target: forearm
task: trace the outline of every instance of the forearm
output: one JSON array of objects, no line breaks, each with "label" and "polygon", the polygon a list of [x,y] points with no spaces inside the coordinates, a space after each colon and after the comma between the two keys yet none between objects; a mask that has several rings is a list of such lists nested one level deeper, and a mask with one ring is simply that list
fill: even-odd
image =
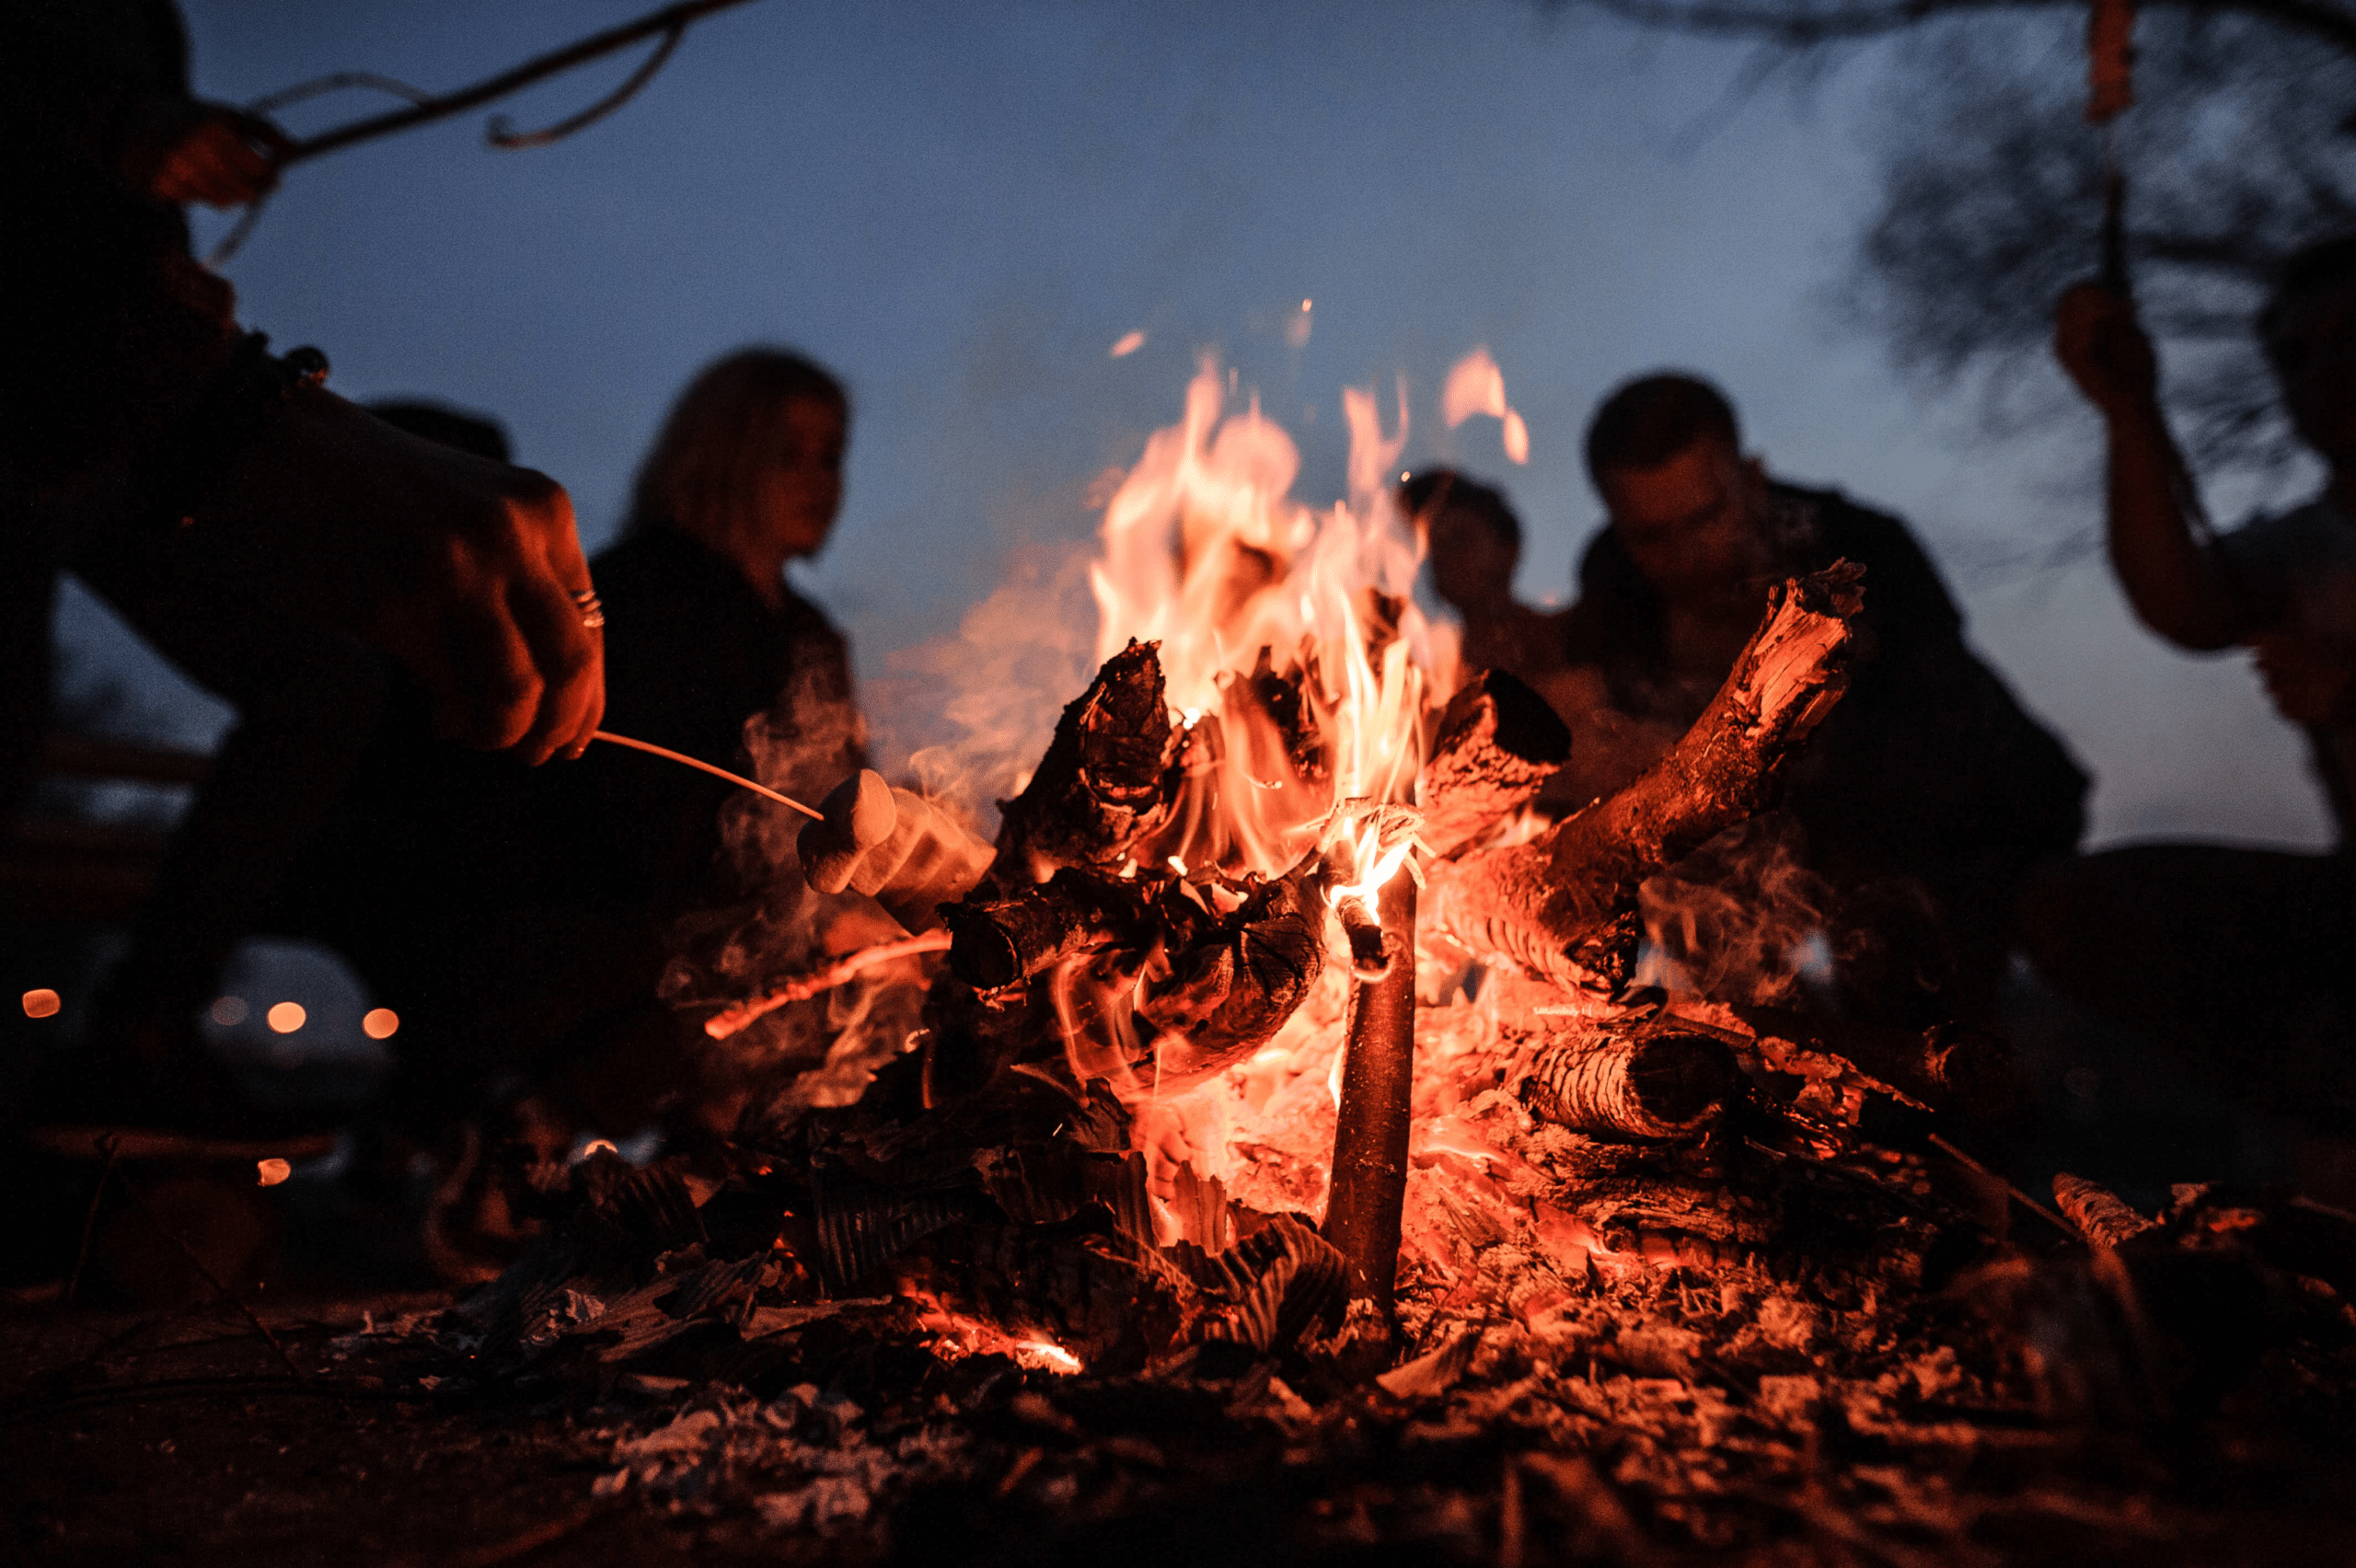
[{"label": "forearm", "polygon": [[2111,563],[2139,618],[2155,632],[2181,646],[2200,651],[2226,647],[2238,640],[2240,611],[2209,546],[2194,536],[2189,477],[2156,402],[2142,402],[2108,412],[2107,538]]}]

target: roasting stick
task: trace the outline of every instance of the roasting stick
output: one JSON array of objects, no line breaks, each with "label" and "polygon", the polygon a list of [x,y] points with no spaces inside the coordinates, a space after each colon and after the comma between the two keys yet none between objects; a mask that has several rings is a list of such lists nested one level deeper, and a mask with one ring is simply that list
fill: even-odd
[{"label": "roasting stick", "polygon": [[945,928],[852,951],[828,966],[790,981],[768,994],[735,1004],[706,1020],[704,1030],[713,1040],[725,1040],[774,1009],[842,985],[867,968],[899,958],[950,950],[953,936]]},{"label": "roasting stick", "polygon": [[786,806],[815,821],[826,820],[821,813],[768,787],[696,758],[653,744],[601,730],[593,732],[592,740],[606,742],[662,757],[726,780]]}]

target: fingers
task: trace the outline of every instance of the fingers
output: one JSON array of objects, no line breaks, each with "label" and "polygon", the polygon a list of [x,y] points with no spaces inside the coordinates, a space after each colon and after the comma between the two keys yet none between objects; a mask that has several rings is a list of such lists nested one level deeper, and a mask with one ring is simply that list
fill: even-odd
[{"label": "fingers", "polygon": [[588,571],[579,548],[568,496],[542,476],[531,475],[536,492],[510,502],[508,523],[515,559],[506,579],[506,602],[540,681],[537,711],[514,751],[533,766],[559,754],[576,757],[587,744],[602,716],[604,701],[602,635],[588,624],[583,600],[592,593]]},{"label": "fingers", "polygon": [[2065,292],[2057,306],[2054,347],[2056,356],[2085,394],[2100,408],[2113,412],[2157,396],[2157,368],[2153,348],[2137,319],[2132,301],[2099,284],[2084,282]]},{"label": "fingers", "polygon": [[443,594],[432,619],[432,641],[416,665],[433,695],[436,728],[444,737],[482,750],[502,750],[518,745],[531,730],[533,717],[539,708],[542,686],[529,649],[502,603],[495,595],[463,592]]},{"label": "fingers", "polygon": [[175,202],[196,202],[221,207],[242,205],[266,194],[276,184],[277,169],[274,155],[255,145],[247,123],[266,127],[277,144],[285,144],[283,136],[257,118],[222,111],[197,123],[166,156],[151,185],[156,194]]},{"label": "fingers", "polygon": [[578,755],[597,726],[604,705],[602,651],[597,634],[584,625],[581,606],[552,575],[534,574],[510,585],[506,603],[538,683],[536,704],[528,727],[512,747],[520,759],[536,766],[557,755]]}]

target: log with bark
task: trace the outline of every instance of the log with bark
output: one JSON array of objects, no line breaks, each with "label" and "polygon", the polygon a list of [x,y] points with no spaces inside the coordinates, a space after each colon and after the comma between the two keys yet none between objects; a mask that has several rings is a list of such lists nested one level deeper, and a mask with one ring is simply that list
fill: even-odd
[{"label": "log with bark", "polygon": [[1742,1080],[1733,1052],[1718,1040],[1669,1024],[1614,1025],[1582,1022],[1550,1032],[1519,1090],[1522,1101],[1538,1118],[1575,1130],[1613,1137],[1663,1138],[1692,1136],[1709,1129],[1742,1094]]},{"label": "log with bark", "polygon": [[1029,979],[1074,954],[1116,947],[1146,948],[1160,928],[1146,889],[1134,882],[1101,877],[1067,866],[1044,883],[1018,887],[999,897],[974,896],[941,911],[952,934],[949,966],[957,979],[979,991],[992,991]]},{"label": "log with bark", "polygon": [[2089,1242],[2112,1249],[2137,1235],[2158,1228],[2160,1222],[2138,1212],[2100,1184],[2067,1172],[2056,1172],[2050,1184],[2059,1209]]},{"label": "log with bark", "polygon": [[1507,962],[1565,986],[1618,989],[1630,977],[1639,932],[1635,894],[1640,883],[1727,827],[1762,810],[1773,799],[1782,763],[1807,739],[1844,691],[1855,642],[1853,623],[1862,609],[1863,569],[1846,561],[1773,589],[1766,617],[1737,660],[1719,693],[1687,735],[1630,787],[1581,811],[1530,844],[1476,851],[1432,869],[1426,923],[1484,960]]}]

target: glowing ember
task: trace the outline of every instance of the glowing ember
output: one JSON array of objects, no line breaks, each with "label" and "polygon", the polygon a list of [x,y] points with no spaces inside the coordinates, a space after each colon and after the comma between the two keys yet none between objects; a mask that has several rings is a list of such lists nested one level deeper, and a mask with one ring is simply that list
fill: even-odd
[{"label": "glowing ember", "polygon": [[1027,1369],[1069,1376],[1084,1371],[1084,1364],[1078,1355],[1052,1341],[1041,1337],[1011,1332],[986,1320],[945,1309],[924,1291],[910,1292],[911,1298],[923,1302],[927,1309],[918,1319],[919,1326],[933,1336],[930,1346],[935,1354],[953,1358],[979,1355],[1004,1355]]},{"label": "glowing ember", "polygon": [[23,993],[21,1002],[24,1014],[30,1019],[42,1019],[53,1016],[59,1011],[62,1004],[58,993],[50,988],[35,988]]},{"label": "glowing ember", "polygon": [[290,1179],[293,1166],[285,1159],[272,1158],[257,1161],[258,1184],[266,1187],[281,1184]]},{"label": "glowing ember", "polygon": [[363,1032],[371,1040],[384,1040],[392,1037],[401,1026],[398,1015],[389,1008],[375,1008],[365,1013],[362,1020]]}]

